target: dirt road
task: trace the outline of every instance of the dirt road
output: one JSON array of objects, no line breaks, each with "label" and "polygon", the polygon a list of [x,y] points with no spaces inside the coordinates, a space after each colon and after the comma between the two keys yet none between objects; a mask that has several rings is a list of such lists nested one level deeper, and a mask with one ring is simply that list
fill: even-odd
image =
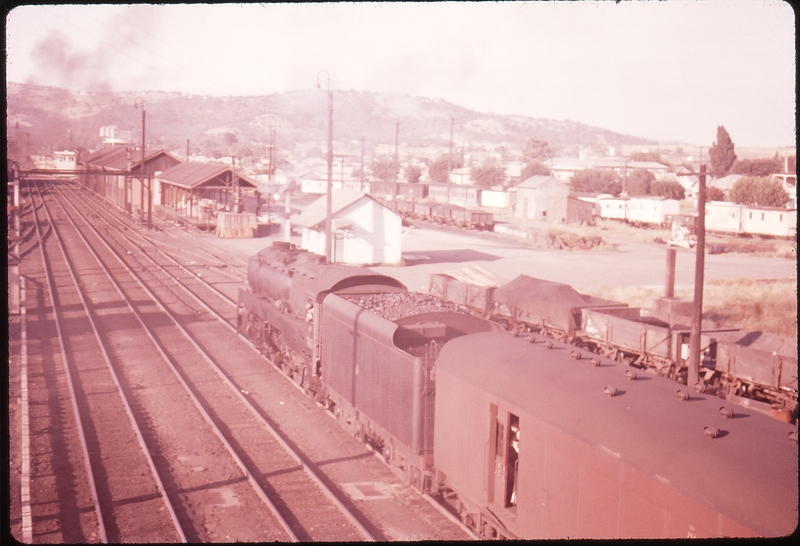
[{"label": "dirt road", "polygon": [[[521,274],[569,284],[578,289],[594,287],[664,286],[666,271],[666,246],[653,243],[637,243],[618,240],[605,240],[615,246],[613,251],[579,251],[540,249],[522,244],[514,240],[491,235],[452,232],[430,229],[414,229],[406,234],[403,240],[403,256],[407,265],[403,267],[378,267],[372,268],[398,278],[411,289],[427,292],[430,274],[457,271],[475,264],[489,271],[502,284]],[[748,256],[743,254],[707,254],[705,262],[705,280],[746,278],[763,279],[796,278],[797,266],[794,260]],[[676,286],[693,286],[696,251],[678,248],[676,264]]]}]

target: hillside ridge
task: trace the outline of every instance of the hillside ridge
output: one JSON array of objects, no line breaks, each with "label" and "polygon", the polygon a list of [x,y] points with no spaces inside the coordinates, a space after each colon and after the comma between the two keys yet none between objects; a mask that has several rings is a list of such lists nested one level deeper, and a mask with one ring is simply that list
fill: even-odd
[{"label": "hillside ridge", "polygon": [[[258,96],[206,96],[175,92],[148,91],[140,92],[76,92],[53,87],[7,82],[7,129],[11,137],[24,133],[37,148],[57,149],[72,148],[95,149],[101,145],[100,127],[113,125],[141,138],[141,110],[133,107],[139,96],[145,103],[147,145],[173,150],[185,150],[187,138],[194,154],[230,148],[259,148],[269,144],[271,131],[276,131],[276,146],[288,149],[303,145],[317,147],[327,139],[328,95],[324,90],[297,90]],[[653,145],[655,140],[623,134],[573,121],[479,112],[439,99],[369,91],[333,90],[334,139],[339,149],[360,150],[362,137],[369,152],[379,145],[394,145],[399,122],[399,142],[411,148],[449,146],[452,119],[454,145],[465,148],[506,147],[510,150],[519,150],[529,138],[544,140],[559,154],[572,155],[580,148],[606,149],[626,145]]]}]

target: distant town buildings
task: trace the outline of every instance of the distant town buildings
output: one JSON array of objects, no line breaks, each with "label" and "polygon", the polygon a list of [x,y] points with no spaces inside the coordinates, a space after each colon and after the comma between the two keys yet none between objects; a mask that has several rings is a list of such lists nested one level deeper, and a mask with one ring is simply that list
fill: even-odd
[{"label": "distant town buildings", "polygon": [[133,138],[131,130],[121,130],[114,126],[104,126],[100,128],[100,135],[102,139],[103,146],[122,146],[131,144]]}]

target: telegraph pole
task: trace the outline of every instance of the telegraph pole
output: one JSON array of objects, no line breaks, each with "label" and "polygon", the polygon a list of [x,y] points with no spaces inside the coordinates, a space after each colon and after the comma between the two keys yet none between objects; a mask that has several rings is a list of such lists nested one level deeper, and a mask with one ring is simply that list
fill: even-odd
[{"label": "telegraph pole", "polygon": [[330,74],[325,70],[318,71],[317,82],[317,86],[320,87],[319,78],[319,74],[325,72],[327,76],[328,96],[328,149],[327,158],[328,162],[327,177],[326,220],[326,231],[325,252],[327,263],[331,263],[332,255],[332,181],[333,145],[333,95],[330,86]]},{"label": "telegraph pole", "polygon": [[447,180],[446,179],[448,189],[447,194],[448,198],[448,202],[450,202],[451,195],[451,185],[450,174],[452,170],[452,160],[453,142],[453,138],[454,118],[451,118],[451,124],[450,141],[448,161]]},{"label": "telegraph pole", "polygon": [[627,165],[628,163],[628,159],[629,158],[625,157],[624,162],[623,186],[623,188],[622,196],[627,198],[628,194],[627,183],[628,169]]},{"label": "telegraph pole", "polygon": [[240,195],[240,189],[238,176],[236,172],[235,161],[235,156],[232,156],[232,171],[233,193],[233,213],[240,213],[240,204],[241,200]]},{"label": "telegraph pole", "polygon": [[703,289],[704,279],[705,226],[706,174],[706,165],[702,164],[700,168],[698,194],[696,229],[697,242],[694,287],[693,318],[691,327],[690,348],[690,359],[688,365],[687,386],[692,387],[699,384],[699,368],[701,360],[701,338]]},{"label": "telegraph pole", "polygon": [[[144,106],[144,102],[141,97],[137,97],[135,104],[135,109],[137,106],[137,101],[141,100],[142,108],[142,133],[141,156],[141,163],[140,196],[140,204],[144,207],[144,194],[145,172],[145,128],[146,112]],[[152,229],[152,195],[149,181],[148,180],[147,191],[148,189],[147,212],[147,225],[148,229]]]},{"label": "telegraph pole", "polygon": [[364,166],[365,154],[365,137],[361,137],[361,166],[360,185],[360,189],[363,193],[364,189],[364,178],[365,174],[364,172],[365,164]]},{"label": "telegraph pole", "polygon": [[393,208],[395,211],[397,207],[396,203],[398,191],[398,186],[397,188],[399,173],[399,158],[398,154],[399,138],[399,122],[396,122],[396,141],[395,145],[394,168],[393,198]]}]

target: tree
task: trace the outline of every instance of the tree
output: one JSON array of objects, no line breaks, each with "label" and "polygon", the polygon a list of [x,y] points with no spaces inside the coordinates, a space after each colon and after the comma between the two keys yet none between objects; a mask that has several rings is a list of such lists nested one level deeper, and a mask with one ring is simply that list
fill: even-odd
[{"label": "tree", "polygon": [[[444,154],[440,156],[429,165],[429,176],[432,181],[438,183],[448,183],[448,176],[449,154]],[[452,169],[456,169],[462,167],[464,162],[463,151],[459,153],[455,152],[454,151],[451,165]]]},{"label": "tree", "polygon": [[429,164],[429,177],[432,182],[444,184],[448,182],[448,161],[446,157],[440,157]]},{"label": "tree", "polygon": [[540,162],[536,161],[531,161],[526,163],[521,172],[521,176],[520,177],[522,181],[526,180],[532,176],[539,175],[550,176],[551,172],[550,168]]},{"label": "tree", "polygon": [[724,192],[720,189],[714,186],[706,186],[706,202],[715,201],[724,201],[725,199]]},{"label": "tree", "polygon": [[685,189],[679,182],[672,180],[657,180],[652,182],[650,190],[652,195],[661,196],[668,199],[674,199],[681,200],[685,198]]},{"label": "tree", "polygon": [[635,169],[630,175],[627,180],[627,191],[629,195],[638,196],[651,195],[651,185],[655,178],[651,172],[645,169]]},{"label": "tree", "polygon": [[521,180],[525,180],[536,175],[545,175],[549,176],[551,173],[549,168],[543,162],[552,158],[555,154],[546,141],[529,138],[523,148],[523,156],[525,163],[521,175]]},{"label": "tree", "polygon": [[411,165],[408,169],[407,173],[408,175],[408,181],[411,183],[418,183],[420,179],[422,172],[421,168],[417,165]]},{"label": "tree", "polygon": [[753,159],[747,159],[737,160],[734,164],[731,170],[731,174],[739,174],[754,177],[766,177],[776,173],[781,172],[783,164],[776,156],[775,158]]},{"label": "tree", "polygon": [[730,198],[733,202],[750,206],[782,207],[791,199],[785,190],[781,181],[770,177],[742,177],[735,183],[730,192]]},{"label": "tree", "polygon": [[495,159],[491,157],[487,157],[482,164],[471,168],[471,177],[476,185],[487,188],[503,184],[505,176],[504,168],[496,163]]},{"label": "tree", "polygon": [[579,192],[596,193],[602,193],[614,195],[619,195],[622,190],[622,185],[619,177],[614,171],[608,170],[593,169],[589,170],[579,171],[574,174],[570,181],[573,191]]},{"label": "tree", "polygon": [[374,176],[377,179],[384,182],[394,182],[396,174],[398,173],[398,167],[393,157],[383,156],[373,160],[371,168]]},{"label": "tree", "polygon": [[630,161],[649,162],[656,162],[664,164],[659,152],[655,151],[649,151],[647,152],[634,152],[630,154]]},{"label": "tree", "polygon": [[711,166],[711,174],[718,178],[727,175],[737,158],[734,149],[734,145],[728,133],[723,126],[718,126],[717,131],[717,140],[712,146],[709,151]]},{"label": "tree", "polygon": [[523,155],[526,161],[526,163],[532,160],[541,162],[550,159],[555,155],[553,151],[549,146],[548,142],[531,138],[529,138],[526,143],[523,149]]},{"label": "tree", "polygon": [[225,132],[223,136],[223,140],[225,144],[225,145],[230,146],[238,142],[237,136],[233,133],[229,132]]}]

